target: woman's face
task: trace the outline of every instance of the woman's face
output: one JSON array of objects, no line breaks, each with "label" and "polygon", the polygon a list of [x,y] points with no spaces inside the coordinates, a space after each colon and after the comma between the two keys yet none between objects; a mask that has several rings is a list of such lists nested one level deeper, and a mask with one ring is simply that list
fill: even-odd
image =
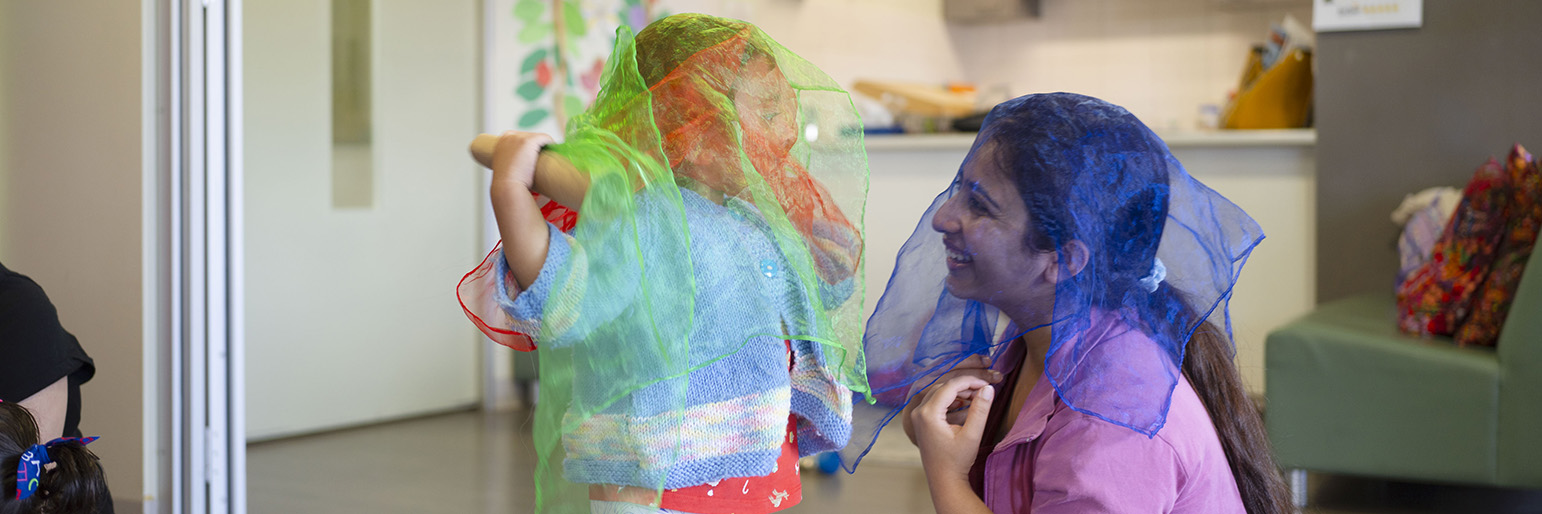
[{"label": "woman's face", "polygon": [[955,192],[934,214],[932,227],[941,234],[946,248],[947,288],[951,295],[992,305],[1011,315],[1041,312],[1044,319],[1013,319],[1020,324],[1046,321],[1053,303],[1055,252],[1037,250],[1028,246],[1029,214],[1018,190],[1001,170],[996,169],[996,160],[992,158],[993,144],[987,142],[970,155],[960,173]]}]

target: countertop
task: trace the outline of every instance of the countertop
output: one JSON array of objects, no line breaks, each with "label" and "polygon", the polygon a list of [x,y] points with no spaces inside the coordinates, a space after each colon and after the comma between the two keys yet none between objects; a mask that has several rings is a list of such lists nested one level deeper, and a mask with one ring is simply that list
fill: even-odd
[{"label": "countertop", "polygon": [[[1172,148],[1233,147],[1310,147],[1316,144],[1316,134],[1314,129],[1282,129],[1276,130],[1155,131]],[[967,150],[975,139],[976,133],[941,133],[935,134],[900,135],[871,135],[864,138],[868,151],[963,150]]]}]

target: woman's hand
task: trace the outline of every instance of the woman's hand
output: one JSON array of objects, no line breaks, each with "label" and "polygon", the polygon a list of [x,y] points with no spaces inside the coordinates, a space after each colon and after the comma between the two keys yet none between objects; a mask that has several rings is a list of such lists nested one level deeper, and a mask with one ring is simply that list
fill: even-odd
[{"label": "woman's hand", "polygon": [[[938,378],[933,384],[934,388],[955,378],[965,376],[974,377],[992,384],[1000,382],[1004,377],[1000,372],[989,369],[991,362],[989,358],[983,355],[967,357],[951,370]],[[919,444],[913,427],[912,416],[916,408],[927,394],[928,390],[923,390],[912,398],[905,406],[900,415],[903,429],[913,444]],[[966,405],[974,393],[973,389],[963,392],[963,396],[954,402],[949,408],[948,423],[962,425],[967,412],[957,410]]]},{"label": "woman's hand", "polygon": [[[977,376],[960,374],[928,389],[908,418],[915,428],[917,445],[920,449],[924,468],[935,509],[940,514],[970,514],[991,512],[974,492],[969,481],[969,473],[979,451],[979,447],[994,395],[994,387]],[[964,420],[960,423],[951,422],[949,411],[960,402],[968,402]]]},{"label": "woman's hand", "polygon": [[[916,439],[929,480],[961,480],[967,485],[969,472],[977,456],[985,425],[996,390],[986,381],[974,376],[961,375],[928,389],[920,403],[909,415],[916,434]],[[964,421],[958,425],[950,418],[950,411],[960,403],[968,403]]]}]

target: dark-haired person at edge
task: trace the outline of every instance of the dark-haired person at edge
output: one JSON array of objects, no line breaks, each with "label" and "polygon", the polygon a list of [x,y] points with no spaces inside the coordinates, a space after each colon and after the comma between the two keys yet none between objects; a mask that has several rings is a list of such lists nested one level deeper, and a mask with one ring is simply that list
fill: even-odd
[{"label": "dark-haired person at edge", "polygon": [[[76,338],[61,325],[57,311],[40,285],[28,277],[0,265],[0,401],[7,404],[3,440],[31,433],[33,441],[7,441],[0,453],[0,476],[5,477],[4,507],[0,507],[0,514],[8,514],[17,507],[15,481],[17,457],[32,445],[45,443],[63,437],[80,437],[81,403],[80,387],[95,375],[95,366]],[[104,481],[98,490],[92,488],[91,512],[110,513],[114,510]],[[101,470],[91,455],[92,480],[101,481]],[[40,503],[34,500],[32,508],[39,508]]]}]

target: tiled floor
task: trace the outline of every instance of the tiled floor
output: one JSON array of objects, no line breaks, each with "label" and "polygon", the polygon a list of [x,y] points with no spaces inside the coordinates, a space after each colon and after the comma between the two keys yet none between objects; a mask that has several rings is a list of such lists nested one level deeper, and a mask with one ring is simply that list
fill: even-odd
[{"label": "tiled floor", "polygon": [[[461,412],[325,434],[250,445],[248,452],[249,513],[260,514],[526,513],[531,511],[533,452],[530,444],[529,417],[525,410],[498,413]],[[1368,513],[1542,513],[1542,491],[1518,491],[1407,484],[1334,476],[1313,475],[1310,488],[1313,505],[1307,511],[1328,514]],[[867,460],[855,475],[804,474],[804,502],[785,513],[861,512],[906,514],[933,512],[923,473],[917,466],[893,457]]]}]

